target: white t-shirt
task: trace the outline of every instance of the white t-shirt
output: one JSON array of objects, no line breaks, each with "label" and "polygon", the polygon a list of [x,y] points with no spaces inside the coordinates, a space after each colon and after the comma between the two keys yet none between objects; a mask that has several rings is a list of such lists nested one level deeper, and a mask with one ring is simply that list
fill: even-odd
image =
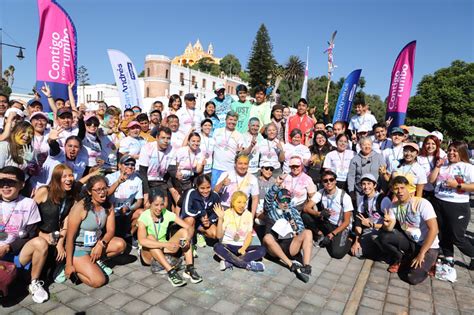
[{"label": "white t-shirt", "polygon": [[10,202],[0,201],[0,215],[1,213],[0,222],[1,230],[4,230],[8,235],[5,240],[0,240],[0,246],[13,243],[19,236],[19,232],[23,230],[26,226],[40,222],[41,218],[37,205],[33,199],[20,196],[15,200]]},{"label": "white t-shirt", "polygon": [[474,182],[474,166],[471,164],[463,162],[460,162],[452,164],[446,164],[441,167],[436,181],[435,192],[435,197],[444,201],[456,203],[469,203],[469,192],[464,191],[458,192],[456,188],[450,188],[445,185],[444,182],[449,179],[456,179],[460,183],[465,183],[469,184]]},{"label": "white t-shirt", "polygon": [[45,162],[49,154],[50,149],[47,139],[48,141],[49,132],[45,132],[43,136],[39,136],[35,135],[32,140],[31,145],[33,146],[34,154],[35,157],[37,161],[40,166]]},{"label": "white t-shirt", "polygon": [[[425,157],[426,156],[418,156],[417,159],[418,163],[424,170],[427,178],[428,178],[435,166],[434,162],[433,161],[434,157],[433,156],[429,156]],[[430,192],[434,191],[434,185],[430,183],[428,183],[424,186],[424,190]],[[441,150],[440,153],[440,158],[444,158],[446,155],[443,150],[444,155],[445,156],[441,155]]]},{"label": "white t-shirt", "polygon": [[76,126],[75,128],[65,129],[60,133],[60,136],[57,141],[59,144],[61,149],[64,150],[64,146],[67,139],[68,138],[71,136],[77,136],[79,132],[79,130]]},{"label": "white t-shirt", "polygon": [[306,174],[302,172],[297,176],[295,177],[290,174],[286,175],[283,182],[282,187],[290,191],[292,197],[291,200],[292,205],[297,206],[303,204],[308,198],[308,194],[314,194],[316,191],[316,187],[311,177]]},{"label": "white t-shirt", "polygon": [[[265,164],[269,164],[276,170],[281,168],[281,164],[279,160],[279,156],[280,150],[277,144],[281,141],[276,138],[270,141],[267,139],[263,139],[259,142],[260,158],[260,167]],[[282,147],[283,149],[283,143],[281,143]]]},{"label": "white t-shirt", "polygon": [[99,143],[94,135],[89,135],[91,134],[86,133],[84,138],[82,141],[82,146],[87,153],[88,157],[88,167],[92,167],[97,165],[97,158],[101,156],[101,151],[102,151],[100,143]]},{"label": "white t-shirt", "polygon": [[203,173],[206,174],[210,173],[212,171],[213,159],[213,154],[215,145],[215,141],[213,138],[207,137],[201,133],[201,136],[200,149],[206,160],[206,165],[205,165]]},{"label": "white t-shirt", "polygon": [[123,154],[139,155],[141,149],[146,143],[146,141],[141,137],[133,138],[135,137],[128,136],[123,139],[120,142],[119,152]]},{"label": "white t-shirt", "polygon": [[[436,218],[436,215],[432,205],[428,200],[421,198],[416,198],[419,200],[412,199],[407,205],[403,206],[392,203],[390,207],[390,216],[398,221],[401,227],[408,236],[415,242],[420,245],[422,245],[428,233],[428,228],[425,222],[430,219]],[[439,248],[439,243],[438,236],[437,235],[430,248]]]},{"label": "white t-shirt", "polygon": [[163,181],[164,177],[168,170],[169,166],[175,158],[174,156],[176,151],[170,144],[165,151],[158,150],[158,146],[156,141],[152,142],[147,142],[142,148],[140,152],[138,163],[141,166],[148,167],[148,171],[147,173],[149,181]]},{"label": "white t-shirt", "polygon": [[286,143],[283,148],[285,153],[285,160],[283,166],[283,172],[286,173],[290,173],[289,162],[290,158],[294,156],[298,156],[302,158],[304,160],[308,160],[311,158],[311,154],[309,150],[306,146],[302,144],[296,145],[296,146],[290,143]]},{"label": "white t-shirt", "polygon": [[100,136],[101,145],[102,149],[101,159],[103,159],[105,163],[103,164],[107,167],[117,167],[117,154],[121,140],[125,138],[125,135],[122,133],[112,133],[114,134]]},{"label": "white t-shirt", "polygon": [[330,196],[322,189],[317,192],[311,199],[317,205],[321,200],[323,208],[330,210],[331,216],[330,214],[329,221],[330,223],[339,226],[342,221],[339,223],[341,217],[340,212],[343,207],[343,212],[350,212],[354,210],[350,196],[346,192],[342,198],[343,206],[341,208],[341,196],[342,190],[336,187],[336,192],[334,195]]},{"label": "white t-shirt", "polygon": [[388,139],[382,140],[384,141],[379,141],[375,139],[374,138],[373,143],[372,147],[375,152],[383,154],[382,153],[385,149],[389,149],[393,147],[393,145],[392,140],[387,138]]},{"label": "white t-shirt", "polygon": [[369,112],[367,112],[363,115],[359,116],[360,115],[355,115],[351,117],[348,129],[351,130],[358,130],[363,126],[365,126],[368,130],[372,130],[373,125],[377,123],[376,117]]},{"label": "white t-shirt", "polygon": [[182,147],[176,150],[175,159],[169,164],[177,166],[177,170],[179,170],[183,176],[183,179],[188,179],[193,175],[196,170],[197,166],[201,164],[205,158],[200,149],[196,153],[191,150],[187,147]]},{"label": "white t-shirt", "polygon": [[175,132],[172,132],[171,139],[171,144],[175,150],[181,148],[186,137],[186,134],[179,130]]},{"label": "white t-shirt", "polygon": [[403,160],[403,144],[401,144],[401,145],[383,150],[382,154],[385,160],[385,162],[387,166],[387,170],[392,170],[399,166],[399,162],[402,158]]},{"label": "white t-shirt", "polygon": [[200,133],[201,127],[200,128],[201,121],[205,119],[204,114],[196,109],[187,109],[185,105],[177,111],[176,116],[178,116],[180,124],[179,130],[186,135],[188,134],[191,128],[195,128],[195,132]]},{"label": "white t-shirt", "polygon": [[[411,174],[413,179],[413,183],[414,185],[421,184],[426,184],[427,182],[426,172],[425,171],[418,162],[414,162],[413,164],[409,165],[404,164],[404,165],[399,166],[394,170],[392,171],[397,174],[393,174],[396,175],[401,175],[407,177],[408,174]],[[390,169],[389,172],[392,172]]]},{"label": "white t-shirt", "polygon": [[337,176],[337,181],[346,181],[349,170],[350,163],[356,152],[347,149],[342,153],[336,150],[329,152],[326,156],[323,164],[323,168],[332,170]]},{"label": "white t-shirt", "polygon": [[[256,174],[259,170],[260,145],[261,143],[264,139],[262,135],[258,133],[255,145],[250,152],[249,157],[249,172],[253,174]],[[242,134],[243,138],[244,148],[245,149],[250,146],[251,143],[253,139],[253,135],[247,132],[248,133]]]},{"label": "white t-shirt", "polygon": [[[110,200],[117,211],[124,206],[130,207],[134,202],[134,200],[143,199],[143,193],[142,180],[134,172],[127,180],[119,184],[115,191]],[[120,177],[120,171],[116,171],[116,172],[106,175],[106,179],[109,187],[115,183]]]},{"label": "white t-shirt", "polygon": [[258,180],[256,176],[248,172],[245,176],[241,176],[236,173],[234,169],[229,171],[223,172],[217,181],[217,185],[224,180],[228,175],[230,182],[228,186],[224,186],[219,194],[221,198],[221,203],[225,206],[230,207],[230,203],[233,193],[237,191],[241,191],[245,193],[249,199],[253,196],[259,196],[259,191]]},{"label": "white t-shirt", "polygon": [[244,145],[244,141],[241,133],[236,130],[230,131],[225,128],[219,128],[214,131],[213,137],[215,141],[214,154],[214,161],[213,168],[219,170],[234,170],[234,162],[236,154],[238,147]]}]

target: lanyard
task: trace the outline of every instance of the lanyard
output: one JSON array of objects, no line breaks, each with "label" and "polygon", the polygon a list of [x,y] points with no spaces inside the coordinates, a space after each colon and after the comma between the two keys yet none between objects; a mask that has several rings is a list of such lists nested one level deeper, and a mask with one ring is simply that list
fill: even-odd
[{"label": "lanyard", "polygon": [[[159,241],[159,233],[161,228],[161,224],[163,220],[163,217],[160,217],[158,221],[159,222],[153,222],[154,231],[155,231],[157,241]],[[158,230],[156,227],[158,224]]]},{"label": "lanyard", "polygon": [[195,109],[191,109],[191,110],[193,114],[193,115],[190,114],[188,109],[187,107],[185,108],[188,115],[191,119],[191,126],[194,127],[195,123],[194,119],[195,115]]},{"label": "lanyard", "polygon": [[229,142],[232,137],[233,134],[235,130],[231,132],[229,136],[227,138],[227,128],[225,128],[224,131],[224,141],[225,139],[224,145],[227,146],[228,146]]},{"label": "lanyard", "polygon": [[408,210],[410,206],[410,200],[405,207],[401,207],[403,206],[401,204],[397,205],[397,219],[402,225],[406,220],[406,216],[408,212]]},{"label": "lanyard", "polygon": [[341,156],[337,150],[336,153],[337,151],[337,155],[340,161],[340,166],[341,170],[344,170],[345,169],[344,164],[345,158],[344,160],[346,150],[344,150],[344,152],[342,154],[342,159]]},{"label": "lanyard", "polygon": [[[162,162],[165,156],[166,149],[163,151],[161,151],[159,147],[158,142],[157,143],[157,159],[159,160],[158,163],[159,175],[161,178],[161,174],[164,169],[166,169],[166,167],[163,168],[162,166]],[[162,152],[162,156],[160,160],[159,154],[161,152]]]},{"label": "lanyard", "polygon": [[95,230],[100,231],[101,229],[101,222],[100,215],[99,215],[101,212],[102,214],[103,208],[100,208],[102,209],[98,212],[94,210],[93,212],[95,216],[95,218],[97,225],[97,229]]},{"label": "lanyard", "polygon": [[190,164],[191,169],[190,169],[191,171],[194,170],[194,163],[196,159],[196,155],[193,151],[192,154],[193,152],[193,157],[195,158],[191,159],[191,150],[188,146],[188,157]]},{"label": "lanyard", "polygon": [[246,181],[248,174],[248,173],[246,174],[240,183],[239,185],[238,179],[239,175],[235,172],[235,176],[237,188],[236,192],[237,191],[241,191],[241,187]]}]

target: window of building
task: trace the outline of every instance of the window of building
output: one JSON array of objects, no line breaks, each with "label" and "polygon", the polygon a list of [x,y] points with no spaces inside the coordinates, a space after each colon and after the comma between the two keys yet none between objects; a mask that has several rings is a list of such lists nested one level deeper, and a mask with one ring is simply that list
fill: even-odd
[{"label": "window of building", "polygon": [[191,83],[192,81],[191,85],[195,85],[196,77],[194,76],[192,76]]},{"label": "window of building", "polygon": [[180,90],[179,92],[179,96],[183,96],[183,91]]},{"label": "window of building", "polygon": [[150,75],[150,68],[147,68],[147,77],[151,76]]},{"label": "window of building", "polygon": [[146,97],[149,97],[149,87],[147,87],[146,90]]},{"label": "window of building", "polygon": [[206,88],[206,79],[203,79],[202,82],[202,88]]},{"label": "window of building", "polygon": [[180,79],[179,79],[181,84],[184,84],[184,73],[181,72],[180,75]]},{"label": "window of building", "polygon": [[216,87],[216,82],[212,82],[212,90],[214,91]]},{"label": "window of building", "polygon": [[87,94],[86,97],[86,101],[89,102],[91,101],[91,94]]},{"label": "window of building", "polygon": [[165,73],[165,79],[168,79],[169,74],[169,70],[167,69]]}]

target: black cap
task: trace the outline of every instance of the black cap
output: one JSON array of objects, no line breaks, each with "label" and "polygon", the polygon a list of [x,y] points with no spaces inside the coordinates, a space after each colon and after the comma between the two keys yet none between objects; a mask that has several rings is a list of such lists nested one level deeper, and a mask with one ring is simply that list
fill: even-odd
[{"label": "black cap", "polygon": [[61,107],[57,112],[57,116],[59,117],[65,114],[69,114],[72,115],[72,111],[70,107]]},{"label": "black cap", "polygon": [[184,100],[188,100],[192,101],[196,99],[195,95],[192,93],[187,93],[186,95],[185,93]]}]

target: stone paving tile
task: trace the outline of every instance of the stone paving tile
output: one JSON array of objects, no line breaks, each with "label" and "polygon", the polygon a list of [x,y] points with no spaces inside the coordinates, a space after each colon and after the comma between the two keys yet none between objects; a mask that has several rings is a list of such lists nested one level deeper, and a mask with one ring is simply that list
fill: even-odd
[{"label": "stone paving tile", "polygon": [[44,314],[53,309],[61,305],[60,303],[53,301],[51,301],[51,302],[39,304],[36,304],[36,303],[29,306],[29,309],[36,313]]},{"label": "stone paving tile", "polygon": [[137,314],[141,313],[145,311],[151,307],[151,305],[139,300],[133,300],[121,308],[122,311],[128,314]]},{"label": "stone paving tile", "polygon": [[265,314],[273,315],[275,314],[284,315],[288,314],[288,315],[292,314],[292,311],[289,309],[279,305],[273,304],[272,304],[265,310]]},{"label": "stone paving tile", "polygon": [[92,292],[91,291],[90,296],[98,300],[98,301],[102,301],[115,294],[119,292],[118,291],[112,288],[105,286],[104,287],[98,288]]},{"label": "stone paving tile", "polygon": [[45,314],[50,315],[67,315],[71,314],[72,315],[76,313],[74,310],[66,306],[63,305],[50,311]]},{"label": "stone paving tile", "polygon": [[26,308],[23,308],[19,309],[11,313],[13,315],[34,315],[34,313],[28,309]]},{"label": "stone paving tile", "polygon": [[160,308],[162,308],[168,311],[173,313],[178,311],[181,307],[185,306],[186,303],[182,300],[172,296],[169,296],[169,297],[165,299],[158,304]]},{"label": "stone paving tile", "polygon": [[103,302],[112,307],[112,308],[119,309],[127,303],[133,300],[133,297],[130,296],[124,293],[119,292],[105,299]]},{"label": "stone paving tile", "polygon": [[165,293],[160,291],[151,290],[138,297],[141,300],[151,305],[155,305],[159,303],[165,299],[169,296],[169,293]]},{"label": "stone paving tile", "polygon": [[232,314],[235,313],[239,310],[240,306],[241,305],[236,304],[226,300],[220,300],[210,309],[218,313]]},{"label": "stone paving tile", "polygon": [[142,313],[145,315],[166,315],[171,314],[170,312],[161,308],[157,306],[154,306]]}]

